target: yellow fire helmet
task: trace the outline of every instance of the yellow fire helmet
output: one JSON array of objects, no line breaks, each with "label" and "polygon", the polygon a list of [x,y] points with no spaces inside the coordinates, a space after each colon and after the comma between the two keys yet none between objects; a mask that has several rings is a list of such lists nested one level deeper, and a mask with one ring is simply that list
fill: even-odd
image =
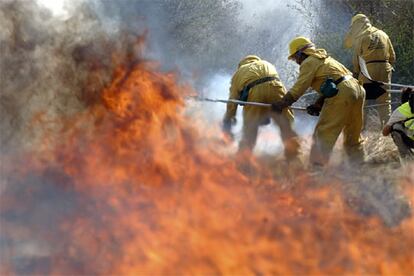
[{"label": "yellow fire helmet", "polygon": [[255,55],[248,55],[246,56],[239,62],[238,67],[239,68],[244,65],[257,61],[261,60],[260,57],[259,57]]},{"label": "yellow fire helmet", "polygon": [[295,54],[299,51],[302,51],[308,48],[314,47],[315,46],[310,39],[300,36],[301,37],[297,37],[292,40],[289,45],[289,55],[288,59],[292,59]]}]

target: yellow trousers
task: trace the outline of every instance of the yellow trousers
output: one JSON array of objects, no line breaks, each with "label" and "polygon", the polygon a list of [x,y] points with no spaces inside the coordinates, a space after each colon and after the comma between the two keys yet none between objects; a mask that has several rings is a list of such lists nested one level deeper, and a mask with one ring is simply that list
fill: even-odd
[{"label": "yellow trousers", "polygon": [[[391,82],[392,73],[390,64],[385,63],[368,63],[367,66],[368,71],[372,79],[375,80],[387,83]],[[391,114],[391,96],[389,92],[387,92],[376,99],[376,104],[386,104],[376,108],[378,112],[382,125],[385,125],[389,118]],[[363,83],[368,83],[371,82],[360,73],[359,80]],[[387,90],[391,88],[388,86],[382,87]]]},{"label": "yellow trousers", "polygon": [[[278,114],[271,111],[270,107],[245,106],[243,110],[243,121],[242,138],[239,145],[239,151],[249,150],[253,150],[256,143],[259,125],[262,125],[271,119],[280,127],[281,138],[283,139],[285,158],[290,159],[298,156],[300,145],[296,132],[293,130],[292,125],[294,117],[292,111],[289,109],[284,110],[282,114]],[[272,103],[281,99],[284,94],[283,92],[284,88],[278,86],[278,84],[274,82],[267,83],[261,84],[252,89],[249,94],[248,101],[253,102]]]},{"label": "yellow trousers", "polygon": [[335,96],[325,100],[313,137],[314,139],[310,156],[310,163],[314,164],[323,165],[327,164],[333,148],[342,131],[344,135],[344,148],[351,162],[362,162],[364,158],[364,153],[362,143],[361,133],[363,126],[363,109],[365,98],[365,91],[355,78],[341,82],[338,86],[340,92]]},{"label": "yellow trousers", "polygon": [[290,112],[286,110],[282,114],[278,114],[269,110],[267,112],[263,112],[263,108],[258,113],[256,109],[261,107],[253,107],[249,108],[245,107],[243,114],[243,118],[244,120],[242,133],[243,135],[239,146],[239,150],[243,151],[247,149],[252,150],[256,143],[258,131],[259,126],[269,122],[270,118],[279,126],[281,135],[284,145],[284,154],[287,160],[292,159],[298,156],[299,151],[300,147],[299,141],[296,133],[292,127],[293,117]]}]

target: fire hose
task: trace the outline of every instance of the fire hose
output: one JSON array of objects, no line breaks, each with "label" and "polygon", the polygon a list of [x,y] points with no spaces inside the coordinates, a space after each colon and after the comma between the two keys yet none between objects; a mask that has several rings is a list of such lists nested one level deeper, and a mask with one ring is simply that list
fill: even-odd
[{"label": "fire hose", "polygon": [[[198,101],[216,102],[225,103],[231,103],[236,104],[253,106],[266,107],[271,107],[271,104],[267,103],[253,102],[249,102],[231,99],[226,100],[222,99],[216,99],[201,97],[191,97],[194,99]],[[391,103],[387,103],[368,105],[364,107],[366,108],[370,108],[392,104],[398,104],[398,102],[392,102]],[[306,111],[306,107],[294,106],[290,106],[291,109],[301,111]]]},{"label": "fire hose", "polygon": [[[201,101],[228,103],[244,105],[256,106],[265,107],[271,107],[271,104],[266,103],[254,102],[250,102],[232,99],[225,100],[223,99],[214,99],[202,97],[191,97],[194,99]],[[373,80],[370,76],[367,69],[365,60],[359,56],[359,63],[362,75],[363,75],[369,80],[374,83],[380,84],[381,85],[385,85],[397,87],[407,88],[409,87],[414,89],[414,85],[407,85],[392,83],[387,83],[379,81]],[[399,104],[399,102],[392,102],[390,103],[386,103],[367,105],[363,108],[370,108],[389,105],[390,104]],[[290,108],[294,110],[304,111],[308,110],[304,107],[296,106],[290,106]],[[388,92],[398,94],[402,92],[399,90],[387,89]],[[310,95],[317,94],[316,92],[312,92],[304,95]]]}]

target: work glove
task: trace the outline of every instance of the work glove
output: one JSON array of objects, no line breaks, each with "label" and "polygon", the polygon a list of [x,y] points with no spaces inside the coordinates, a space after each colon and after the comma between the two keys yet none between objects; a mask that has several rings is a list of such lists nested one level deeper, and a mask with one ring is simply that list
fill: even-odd
[{"label": "work glove", "polygon": [[319,116],[325,99],[325,97],[321,96],[313,104],[309,105],[306,109],[308,114],[312,116]]},{"label": "work glove", "polygon": [[306,109],[308,114],[312,116],[319,116],[320,114],[321,109],[320,107],[315,105],[316,104],[313,104],[306,107]]},{"label": "work glove", "polygon": [[222,130],[225,135],[226,136],[233,140],[234,139],[234,135],[231,130],[233,125],[235,125],[237,121],[236,122],[236,118],[232,118],[230,119],[224,119],[222,125]]},{"label": "work glove", "polygon": [[352,74],[353,78],[357,79],[358,81],[359,75],[361,73],[357,72],[353,72]]},{"label": "work glove", "polygon": [[278,113],[282,113],[284,109],[288,107],[296,101],[290,93],[288,92],[280,101],[273,103],[272,103],[271,107],[272,111]]}]

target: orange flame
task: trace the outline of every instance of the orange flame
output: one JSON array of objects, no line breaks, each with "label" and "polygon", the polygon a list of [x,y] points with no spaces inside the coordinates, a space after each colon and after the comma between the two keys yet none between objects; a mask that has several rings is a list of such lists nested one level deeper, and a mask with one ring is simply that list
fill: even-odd
[{"label": "orange flame", "polygon": [[[1,221],[4,235],[13,240],[37,240],[46,245],[45,261],[25,265],[17,262],[19,252],[3,252],[2,273],[19,274],[37,273],[60,274],[165,275],[172,274],[224,274],[239,275],[262,274],[291,275],[351,275],[360,274],[408,275],[414,272],[414,221],[411,216],[395,228],[387,228],[378,219],[360,217],[349,209],[336,189],[342,183],[332,183],[331,188],[314,185],[304,172],[297,172],[296,184],[286,190],[272,175],[272,169],[251,157],[239,162],[220,152],[222,145],[212,141],[206,141],[193,119],[183,114],[184,106],[183,95],[192,92],[190,88],[177,84],[176,75],[158,72],[154,63],[141,61],[131,67],[119,67],[113,81],[102,93],[101,101],[74,119],[64,122],[63,131],[57,134],[59,140],[55,147],[43,147],[24,160],[30,164],[26,171],[12,172],[17,164],[7,161],[3,168],[9,179],[1,182],[13,183],[14,189],[7,188],[1,195]],[[14,223],[6,216],[12,210],[18,214],[33,212],[39,216],[22,226]],[[45,185],[53,188],[52,197],[62,193],[62,201],[54,202],[39,195]],[[46,229],[36,224],[37,220],[56,213],[55,224]],[[45,210],[33,211],[46,201],[50,203]],[[412,191],[409,198],[414,199]]]}]

